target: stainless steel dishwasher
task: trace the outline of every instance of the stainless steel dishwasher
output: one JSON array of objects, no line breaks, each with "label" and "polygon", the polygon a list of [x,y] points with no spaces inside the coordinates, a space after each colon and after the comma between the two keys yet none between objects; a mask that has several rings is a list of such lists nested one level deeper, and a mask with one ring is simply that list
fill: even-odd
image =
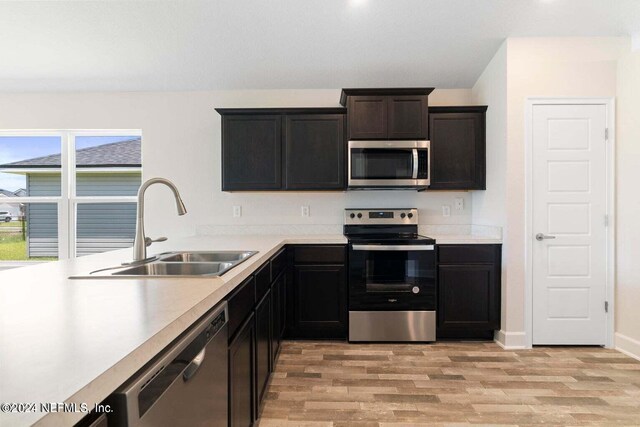
[{"label": "stainless steel dishwasher", "polygon": [[109,415],[109,427],[116,426],[172,427],[181,426],[228,426],[228,408],[227,305],[225,301],[216,307],[200,321],[133,378],[113,394],[109,399],[115,411]]}]

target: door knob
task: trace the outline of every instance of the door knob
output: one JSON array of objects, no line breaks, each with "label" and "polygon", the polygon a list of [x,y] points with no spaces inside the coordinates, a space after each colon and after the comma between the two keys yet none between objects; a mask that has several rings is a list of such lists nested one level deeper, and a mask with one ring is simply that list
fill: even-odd
[{"label": "door knob", "polygon": [[544,235],[543,233],[539,233],[535,235],[536,240],[541,241],[545,239],[555,239],[556,237],[557,236],[548,235]]}]

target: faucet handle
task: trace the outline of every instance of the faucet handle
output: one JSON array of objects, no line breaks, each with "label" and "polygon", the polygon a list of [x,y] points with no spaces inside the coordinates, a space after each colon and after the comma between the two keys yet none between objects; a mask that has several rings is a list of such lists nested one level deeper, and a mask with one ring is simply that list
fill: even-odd
[{"label": "faucet handle", "polygon": [[163,242],[168,240],[167,237],[160,237],[156,239],[152,239],[148,237],[146,237],[145,240],[145,244],[147,247],[151,245],[153,243],[159,242]]}]

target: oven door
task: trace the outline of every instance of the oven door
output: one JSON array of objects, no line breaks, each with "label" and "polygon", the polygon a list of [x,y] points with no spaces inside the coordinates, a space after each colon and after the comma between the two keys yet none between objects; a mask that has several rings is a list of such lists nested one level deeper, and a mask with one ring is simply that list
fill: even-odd
[{"label": "oven door", "polygon": [[357,244],[350,244],[349,259],[349,311],[368,310],[436,310],[436,285],[435,254],[434,245],[399,245]]},{"label": "oven door", "polygon": [[430,184],[429,174],[430,168],[429,141],[349,141],[348,176],[348,184],[349,188],[368,187],[426,187]]}]

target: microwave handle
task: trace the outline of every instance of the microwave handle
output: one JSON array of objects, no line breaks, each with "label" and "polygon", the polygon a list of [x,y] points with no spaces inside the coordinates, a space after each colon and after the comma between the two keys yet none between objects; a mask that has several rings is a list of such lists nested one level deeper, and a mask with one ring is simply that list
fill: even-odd
[{"label": "microwave handle", "polygon": [[413,164],[412,179],[417,179],[418,177],[419,162],[418,151],[415,147],[414,149],[412,149],[413,160]]}]

